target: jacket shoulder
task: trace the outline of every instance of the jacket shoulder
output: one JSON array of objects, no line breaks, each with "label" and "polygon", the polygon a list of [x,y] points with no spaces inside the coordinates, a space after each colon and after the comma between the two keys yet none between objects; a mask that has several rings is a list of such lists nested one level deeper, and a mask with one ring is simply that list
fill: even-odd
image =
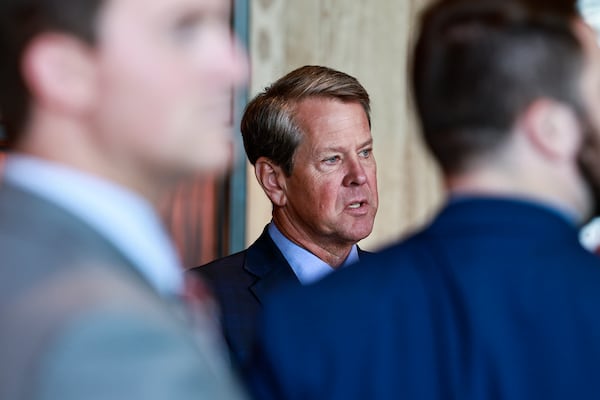
[{"label": "jacket shoulder", "polygon": [[229,274],[234,271],[241,271],[245,262],[247,250],[244,250],[237,253],[217,259],[213,261],[191,269],[189,271],[190,273],[197,274],[207,278],[211,278]]}]

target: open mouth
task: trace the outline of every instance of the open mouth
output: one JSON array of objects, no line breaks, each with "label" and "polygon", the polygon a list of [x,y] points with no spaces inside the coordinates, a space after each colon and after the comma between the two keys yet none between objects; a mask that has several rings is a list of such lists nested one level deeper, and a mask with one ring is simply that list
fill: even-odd
[{"label": "open mouth", "polygon": [[351,203],[348,207],[348,208],[353,209],[357,209],[361,207],[364,203],[365,202],[357,202],[355,203]]}]

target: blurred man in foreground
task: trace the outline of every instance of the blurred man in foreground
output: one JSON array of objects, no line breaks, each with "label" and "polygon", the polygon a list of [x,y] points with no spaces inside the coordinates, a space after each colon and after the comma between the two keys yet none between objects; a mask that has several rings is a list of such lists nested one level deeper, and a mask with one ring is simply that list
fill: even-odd
[{"label": "blurred man in foreground", "polygon": [[183,295],[183,282],[177,257],[153,207],[162,193],[175,182],[198,173],[225,169],[230,157],[230,134],[227,129],[230,90],[245,79],[247,62],[233,43],[229,28],[229,2],[224,0],[8,0],[0,2],[0,109],[12,147],[0,192],[0,253],[3,257],[0,284],[0,354],[0,399],[236,399],[244,397],[233,376],[213,322],[207,313],[194,314],[195,332],[170,301]]},{"label": "blurred man in foreground", "polygon": [[600,366],[600,260],[580,246],[577,228],[596,211],[600,180],[600,57],[594,34],[576,15],[573,4],[562,2],[503,0],[440,0],[431,5],[424,15],[413,61],[412,83],[425,141],[442,168],[450,195],[449,202],[428,227],[401,243],[384,250],[365,263],[342,271],[302,291],[281,293],[268,301],[253,382],[260,399],[537,399],[596,398],[600,392],[597,370]]}]

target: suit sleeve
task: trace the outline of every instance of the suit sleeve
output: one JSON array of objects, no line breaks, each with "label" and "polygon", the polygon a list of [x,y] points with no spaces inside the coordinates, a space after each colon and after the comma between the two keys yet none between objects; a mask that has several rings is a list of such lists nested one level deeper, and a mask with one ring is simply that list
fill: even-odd
[{"label": "suit sleeve", "polygon": [[244,399],[245,396],[219,349],[201,347],[202,341],[197,341],[177,326],[151,316],[135,314],[131,312],[99,311],[82,316],[70,322],[56,337],[43,358],[37,370],[39,385],[33,389],[35,393],[32,397],[39,400],[120,399],[168,400],[207,399]]}]

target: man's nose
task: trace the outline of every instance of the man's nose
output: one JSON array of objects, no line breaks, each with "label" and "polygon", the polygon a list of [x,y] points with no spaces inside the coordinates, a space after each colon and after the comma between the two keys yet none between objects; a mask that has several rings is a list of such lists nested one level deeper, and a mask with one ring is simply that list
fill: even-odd
[{"label": "man's nose", "polygon": [[361,185],[367,182],[367,176],[363,165],[360,160],[356,158],[348,159],[347,170],[344,179],[343,185],[347,186],[356,185]]}]

